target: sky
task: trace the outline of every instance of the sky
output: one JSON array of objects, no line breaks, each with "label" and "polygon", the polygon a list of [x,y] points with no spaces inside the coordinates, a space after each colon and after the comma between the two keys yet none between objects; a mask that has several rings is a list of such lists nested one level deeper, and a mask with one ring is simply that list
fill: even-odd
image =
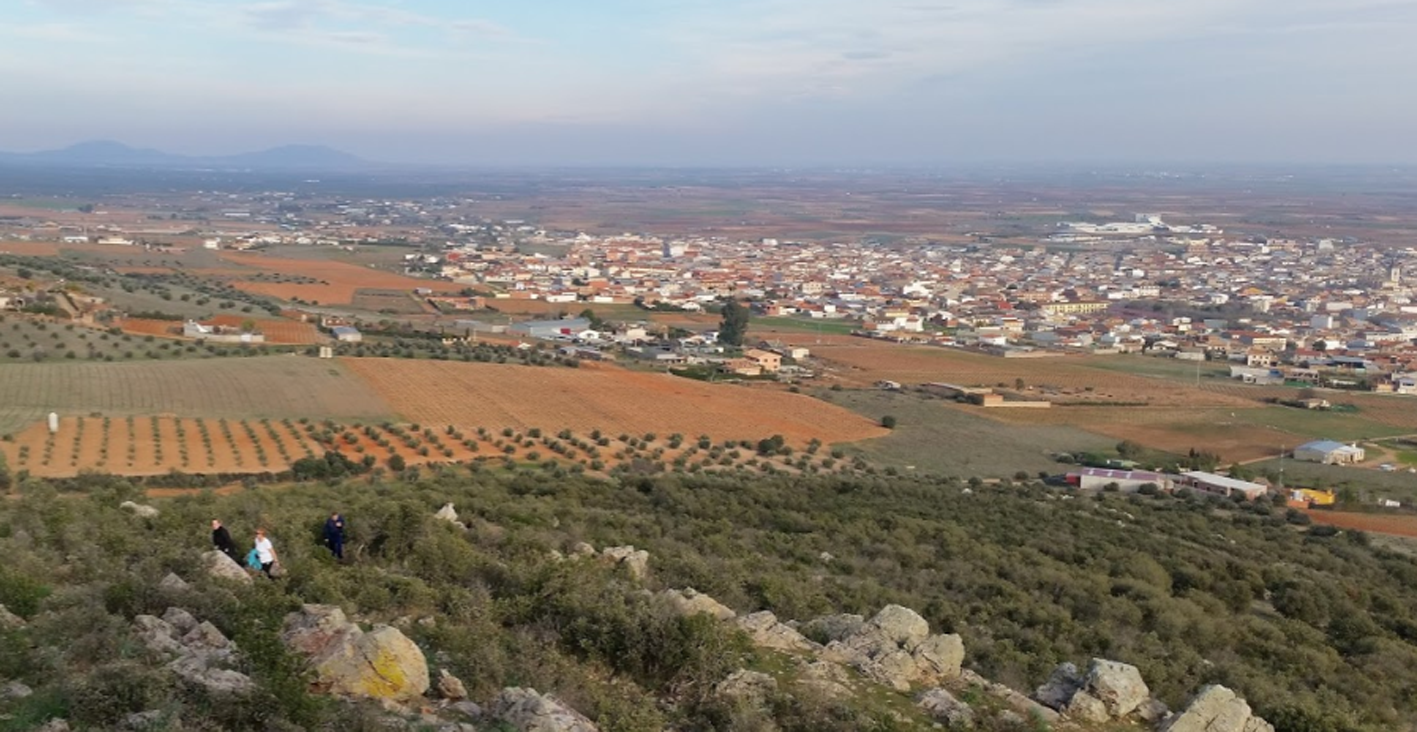
[{"label": "sky", "polygon": [[0,0],[0,149],[27,152],[102,138],[187,154],[229,154],[288,144],[326,144],[376,161],[466,165],[944,165],[980,162],[1131,162],[1416,163],[1417,0]]}]

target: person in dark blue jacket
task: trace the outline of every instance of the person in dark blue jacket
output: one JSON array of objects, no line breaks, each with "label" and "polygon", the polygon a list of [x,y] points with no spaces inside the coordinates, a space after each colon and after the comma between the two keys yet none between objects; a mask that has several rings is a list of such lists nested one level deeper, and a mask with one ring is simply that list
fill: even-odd
[{"label": "person in dark blue jacket", "polygon": [[337,560],[343,560],[343,551],[345,524],[343,517],[337,512],[331,514],[324,527],[324,542]]}]

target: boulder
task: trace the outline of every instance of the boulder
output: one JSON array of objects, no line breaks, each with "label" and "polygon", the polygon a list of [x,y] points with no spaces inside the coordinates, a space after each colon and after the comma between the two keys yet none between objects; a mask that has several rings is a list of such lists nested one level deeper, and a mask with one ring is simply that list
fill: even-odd
[{"label": "boulder", "polygon": [[[915,684],[959,676],[964,653],[963,642],[958,636],[930,636],[927,622],[915,612],[897,605],[890,605],[840,639],[829,643],[822,655],[825,659],[851,665],[873,680],[900,691],[907,691]],[[839,620],[818,626],[824,634],[834,631],[839,633],[852,624]],[[817,620],[807,626],[810,631]]]},{"label": "boulder", "polygon": [[3,604],[0,604],[0,630],[16,630],[25,627],[26,623],[22,618],[9,611]]},{"label": "boulder", "polygon": [[939,678],[950,679],[959,676],[965,653],[962,637],[956,634],[934,635],[928,637],[916,647],[913,656],[920,667],[921,675]]},{"label": "boulder", "polygon": [[156,709],[142,712],[131,713],[125,716],[120,724],[120,729],[138,732],[166,728],[164,721],[164,712]]},{"label": "boulder", "polygon": [[481,720],[483,716],[483,710],[478,704],[468,701],[458,701],[448,704],[447,709],[475,722]]},{"label": "boulder", "polygon": [[338,607],[306,604],[301,610],[286,616],[282,638],[288,647],[307,656],[316,675],[315,687],[328,693],[398,702],[407,702],[422,696],[430,687],[427,662],[422,651],[399,630],[390,626],[377,626],[367,634],[347,619]]},{"label": "boulder", "polygon": [[1056,667],[1045,684],[1037,688],[1034,693],[1034,699],[1044,705],[1056,710],[1063,710],[1076,693],[1082,689],[1083,680],[1076,666],[1068,661]]},{"label": "boulder", "polygon": [[801,686],[816,692],[829,699],[834,699],[851,695],[851,678],[843,667],[834,663],[818,660],[807,664],[802,670],[798,680]]},{"label": "boulder", "polygon": [[543,695],[531,688],[506,688],[499,694],[493,705],[492,716],[520,732],[598,732],[597,728],[589,719],[550,695]]},{"label": "boulder", "polygon": [[171,624],[159,618],[149,615],[139,615],[134,618],[134,628],[139,638],[147,648],[160,654],[171,656],[183,655],[184,650],[176,630]]},{"label": "boulder", "polygon": [[776,691],[778,686],[777,682],[773,677],[763,673],[744,669],[736,671],[718,684],[715,688],[715,695],[730,702],[758,708],[765,707],[769,699]]},{"label": "boulder", "polygon": [[143,518],[155,518],[160,515],[160,511],[156,508],[148,505],[138,504],[132,501],[125,501],[119,505],[119,507],[132,513],[136,516]]},{"label": "boulder", "polygon": [[176,607],[169,607],[164,613],[161,619],[166,623],[171,626],[178,635],[184,635],[195,629],[198,625],[198,621],[189,612],[184,609]]},{"label": "boulder", "polygon": [[1104,702],[1086,691],[1080,691],[1075,693],[1061,711],[1072,720],[1096,724],[1106,723],[1113,718]]},{"label": "boulder", "polygon": [[926,620],[913,610],[897,605],[889,605],[880,610],[868,623],[878,628],[884,637],[909,651],[913,651],[929,634],[929,626]]},{"label": "boulder", "polygon": [[948,690],[936,688],[925,692],[917,699],[917,705],[937,721],[943,723],[952,729],[971,729],[974,725],[975,718],[973,710],[970,705],[957,699]]},{"label": "boulder", "polygon": [[23,699],[33,695],[33,690],[26,685],[18,681],[12,681],[0,687],[0,702]]},{"label": "boulder", "polygon": [[1166,720],[1159,728],[1159,732],[1275,732],[1269,723],[1253,714],[1247,702],[1226,687],[1214,685],[1206,687],[1194,698],[1189,703],[1184,710]]},{"label": "boulder", "polygon": [[158,590],[171,594],[178,594],[186,591],[190,589],[190,585],[174,573],[169,573],[158,583]]},{"label": "boulder", "polygon": [[450,502],[443,505],[435,514],[435,518],[444,521],[452,523],[459,523],[459,517],[454,507],[454,504]]},{"label": "boulder", "polygon": [[36,728],[33,732],[70,732],[71,728],[65,719],[50,719],[44,724]]},{"label": "boulder", "polygon": [[445,669],[439,669],[437,688],[440,697],[452,701],[459,701],[467,698],[467,692],[465,686],[461,680],[454,676]]},{"label": "boulder", "polygon": [[864,616],[853,614],[840,614],[820,617],[805,623],[800,629],[807,637],[820,638],[826,643],[837,641],[842,641],[858,632],[865,624]]},{"label": "boulder", "polygon": [[584,542],[578,542],[571,548],[571,556],[577,558],[584,558],[593,557],[597,554],[594,547],[588,543]]},{"label": "boulder", "polygon": [[169,608],[162,619],[145,614],[134,618],[134,628],[137,635],[149,649],[170,658],[167,669],[184,682],[201,687],[213,694],[245,694],[255,690],[255,684],[247,675],[222,667],[237,661],[237,647],[209,622],[198,622],[187,612],[178,608]]},{"label": "boulder", "polygon": [[246,675],[235,671],[211,666],[208,661],[197,655],[185,655],[168,664],[167,668],[179,678],[192,685],[204,688],[207,692],[220,695],[242,695],[255,691],[256,684]]},{"label": "boulder", "polygon": [[779,622],[771,611],[761,611],[737,619],[737,625],[746,632],[757,646],[782,651],[809,651],[817,647],[795,629]]},{"label": "boulder", "polygon": [[1110,717],[1120,719],[1131,714],[1150,698],[1150,692],[1139,671],[1135,666],[1108,660],[1093,658],[1083,682],[1084,689],[1104,704]]},{"label": "boulder", "polygon": [[677,614],[687,617],[696,614],[707,614],[719,620],[731,620],[737,615],[733,610],[723,605],[710,596],[696,591],[692,588],[688,588],[682,591],[672,589],[663,591],[660,595]]},{"label": "boulder", "polygon": [[649,556],[648,552],[644,550],[638,550],[631,545],[616,547],[608,547],[602,550],[600,556],[605,559],[625,568],[629,575],[636,580],[643,580],[647,577]]},{"label": "boulder", "polygon": [[1022,715],[1032,719],[1039,719],[1049,724],[1057,724],[1061,718],[1059,712],[1042,705],[1008,686],[991,681],[968,669],[962,669],[958,680],[963,684],[976,687],[1007,704]]},{"label": "boulder", "polygon": [[202,560],[207,573],[213,577],[245,584],[252,584],[253,580],[249,573],[223,552],[215,550],[211,550],[202,554]]}]

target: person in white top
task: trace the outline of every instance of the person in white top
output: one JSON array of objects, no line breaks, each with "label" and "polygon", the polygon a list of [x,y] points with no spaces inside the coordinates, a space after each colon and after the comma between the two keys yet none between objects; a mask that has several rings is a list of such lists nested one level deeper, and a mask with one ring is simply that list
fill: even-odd
[{"label": "person in white top", "polygon": [[272,544],[264,529],[261,528],[256,530],[254,547],[263,572],[270,578],[272,568],[277,560],[277,556]]}]

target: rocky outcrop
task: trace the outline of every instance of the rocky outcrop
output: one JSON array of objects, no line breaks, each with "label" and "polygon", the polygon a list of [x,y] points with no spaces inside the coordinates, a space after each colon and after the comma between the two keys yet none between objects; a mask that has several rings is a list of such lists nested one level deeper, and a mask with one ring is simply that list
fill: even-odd
[{"label": "rocky outcrop", "polygon": [[211,623],[198,621],[189,613],[179,608],[169,608],[162,618],[149,615],[139,615],[134,620],[134,631],[148,649],[170,659],[167,669],[188,684],[203,688],[210,693],[226,695],[247,694],[256,688],[250,677],[227,668],[238,661],[238,648]]},{"label": "rocky outcrop", "polygon": [[1053,672],[1047,682],[1035,691],[1034,697],[1037,701],[1075,721],[1099,724],[1115,720],[1130,719],[1153,722],[1166,715],[1165,705],[1150,697],[1150,692],[1137,668],[1128,664],[1102,659],[1092,659],[1085,674],[1079,672],[1076,666],[1070,663],[1060,664]]},{"label": "rocky outcrop", "polygon": [[160,511],[155,507],[136,503],[132,501],[125,501],[118,505],[122,509],[129,511],[138,517],[145,518],[155,518],[160,515]]},{"label": "rocky outcrop", "polygon": [[0,687],[0,702],[23,699],[33,695],[33,690],[28,686],[18,681],[12,681]]},{"label": "rocky outcrop", "polygon": [[948,691],[944,689],[934,689],[923,693],[917,700],[917,705],[935,720],[945,724],[951,729],[968,729],[973,728],[975,721],[975,714],[970,705],[956,698]]},{"label": "rocky outcrop", "polygon": [[465,686],[461,680],[454,676],[445,669],[440,669],[436,688],[440,697],[450,701],[460,701],[467,698],[467,692]]},{"label": "rocky outcrop", "polygon": [[737,615],[733,610],[723,605],[709,595],[698,592],[691,587],[681,591],[672,589],[666,590],[659,595],[675,613],[685,617],[697,614],[707,614],[719,620],[731,620]]},{"label": "rocky outcrop", "polygon": [[649,553],[644,550],[638,550],[631,545],[616,547],[608,547],[602,550],[600,554],[601,558],[625,569],[630,577],[638,581],[644,580],[648,575],[648,569]]},{"label": "rocky outcrop", "polygon": [[528,688],[507,688],[500,693],[492,706],[492,716],[520,732],[598,732],[597,728],[588,718],[551,696],[539,694],[536,690]]},{"label": "rocky outcrop", "polygon": [[1150,692],[1136,666],[1103,659],[1093,659],[1083,682],[1084,691],[1099,699],[1104,705],[1109,716],[1115,719],[1125,718],[1133,713],[1150,698]]},{"label": "rocky outcrop", "polygon": [[1000,700],[1024,717],[1040,719],[1050,724],[1058,722],[1061,716],[1058,711],[1044,706],[1023,694],[1005,685],[989,680],[970,670],[966,669],[961,671],[959,681],[965,685],[978,688],[984,692]]},{"label": "rocky outcrop", "polygon": [[1159,728],[1159,732],[1274,732],[1273,726],[1253,714],[1247,702],[1226,687],[1216,685],[1206,687],[1178,714],[1166,720]]},{"label": "rocky outcrop", "polygon": [[802,624],[799,629],[808,637],[819,640],[825,644],[835,641],[842,641],[858,632],[865,624],[864,616],[853,614],[841,614],[820,617]]},{"label": "rocky outcrop", "polygon": [[455,509],[454,504],[450,502],[445,504],[435,513],[434,517],[439,520],[445,521],[451,523],[459,523],[459,517]]},{"label": "rocky outcrop", "polygon": [[249,585],[254,581],[249,573],[223,552],[214,550],[203,553],[202,558],[203,565],[208,575],[221,579]]},{"label": "rocky outcrop", "polygon": [[[828,644],[823,655],[827,659],[851,665],[873,680],[901,691],[908,691],[913,684],[930,683],[959,676],[964,653],[962,638],[957,635],[930,635],[928,623],[913,610],[890,604],[850,633]],[[833,629],[841,631],[842,625]]]},{"label": "rocky outcrop", "polygon": [[760,611],[737,619],[736,624],[749,635],[755,645],[762,648],[790,652],[806,652],[815,650],[820,647],[811,642],[795,629],[779,621],[771,611]]},{"label": "rocky outcrop", "polygon": [[400,702],[412,701],[426,693],[430,684],[427,662],[422,651],[397,628],[381,625],[366,633],[349,621],[337,606],[307,605],[286,617],[281,638],[287,646],[307,657],[316,675],[316,688],[327,693]]},{"label": "rocky outcrop", "polygon": [[25,627],[26,623],[22,618],[9,611],[3,604],[0,604],[0,630],[16,630]]},{"label": "rocky outcrop", "polygon": [[766,706],[769,699],[778,689],[777,681],[771,676],[760,672],[742,669],[735,672],[719,683],[714,690],[715,695],[729,702],[759,708]]},{"label": "rocky outcrop", "polygon": [[174,573],[169,572],[158,584],[158,589],[163,592],[169,595],[175,595],[183,593],[190,589],[190,585],[180,577]]}]

